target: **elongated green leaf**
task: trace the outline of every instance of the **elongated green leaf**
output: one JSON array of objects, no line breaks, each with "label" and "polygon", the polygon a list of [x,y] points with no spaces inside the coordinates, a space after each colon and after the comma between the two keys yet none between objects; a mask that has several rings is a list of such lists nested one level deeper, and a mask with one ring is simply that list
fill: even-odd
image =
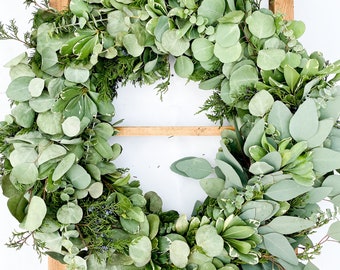
[{"label": "elongated green leaf", "polygon": [[263,135],[265,126],[265,122],[263,118],[261,118],[261,119],[257,121],[252,129],[248,135],[244,144],[243,150],[247,156],[250,156],[249,152],[249,148],[254,145],[261,145],[261,139]]},{"label": "elongated green leaf", "polygon": [[330,192],[329,196],[335,196],[340,194],[340,175],[330,175],[323,181],[322,186],[323,187],[331,187],[332,189],[331,194]]},{"label": "elongated green leaf", "polygon": [[26,214],[26,210],[28,203],[28,202],[24,195],[25,194],[17,194],[13,196],[9,198],[9,199],[7,202],[7,206],[11,214],[20,222],[22,222],[24,219],[27,213]]},{"label": "elongated green leaf", "polygon": [[217,165],[224,175],[225,177],[225,185],[229,187],[230,186],[243,187],[241,180],[239,176],[232,166],[225,162],[221,160],[216,159],[215,161]]},{"label": "elongated green leaf", "polygon": [[329,135],[334,125],[334,120],[332,119],[326,119],[319,121],[319,124],[318,129],[315,135],[307,140],[308,146],[310,148],[312,148],[320,146],[324,143],[326,139]]},{"label": "elongated green leaf", "polygon": [[335,240],[340,241],[340,221],[335,221],[337,222],[332,223],[329,228],[327,234],[332,238]]},{"label": "elongated green leaf", "polygon": [[271,198],[278,201],[287,201],[292,199],[298,196],[311,190],[312,188],[313,187],[304,186],[297,184],[295,181],[291,180],[283,180],[269,187],[269,189],[264,194]]},{"label": "elongated green leaf", "polygon": [[298,109],[292,117],[289,124],[289,129],[290,133],[295,140],[299,142],[300,141],[304,141],[309,139],[315,135],[318,129],[319,125],[317,109],[316,105],[313,99],[308,99],[300,105]]},{"label": "elongated green leaf", "polygon": [[336,151],[326,148],[314,148],[312,151],[312,156],[314,168],[316,171],[322,174],[325,174],[334,170],[340,168],[340,153]]},{"label": "elongated green leaf", "polygon": [[280,133],[282,139],[290,137],[289,128],[289,124],[290,120],[293,115],[288,108],[283,102],[279,101],[275,101],[270,112],[268,116],[268,123],[273,125]]},{"label": "elongated green leaf", "polygon": [[76,158],[75,154],[71,153],[70,153],[64,157],[59,163],[55,169],[52,176],[52,180],[55,181],[59,179],[63,176],[64,176],[67,171],[71,168],[74,163]]},{"label": "elongated green leaf", "polygon": [[302,218],[290,216],[280,216],[275,218],[267,225],[275,231],[281,234],[291,234],[308,229],[314,226],[314,222]]},{"label": "elongated green leaf", "polygon": [[206,160],[202,158],[191,157],[189,158],[182,159],[176,162],[175,165],[177,169],[185,174],[189,177],[197,179],[201,179],[206,177],[212,173],[212,168],[209,162]]},{"label": "elongated green leaf", "polygon": [[23,221],[20,225],[23,228],[29,231],[34,231],[40,227],[41,226],[47,212],[47,208],[44,200],[41,198],[37,196],[33,196],[30,201],[28,208],[27,214]]},{"label": "elongated green leaf", "polygon": [[309,204],[318,203],[330,195],[333,189],[332,187],[328,187],[324,186],[322,187],[318,187],[313,189],[307,193],[306,194],[306,203],[311,203]]},{"label": "elongated green leaf", "polygon": [[228,238],[235,239],[245,239],[249,237],[255,233],[255,229],[249,226],[232,226],[232,227],[223,232],[223,237],[224,239]]},{"label": "elongated green leaf", "polygon": [[282,235],[278,233],[271,233],[263,235],[264,244],[267,250],[273,255],[291,264],[296,265],[298,264],[298,260],[294,251],[294,250],[286,238]]},{"label": "elongated green leaf", "polygon": [[37,163],[39,166],[44,163],[53,159],[64,156],[67,152],[65,148],[59,145],[55,144],[51,144],[41,152],[37,161]]}]

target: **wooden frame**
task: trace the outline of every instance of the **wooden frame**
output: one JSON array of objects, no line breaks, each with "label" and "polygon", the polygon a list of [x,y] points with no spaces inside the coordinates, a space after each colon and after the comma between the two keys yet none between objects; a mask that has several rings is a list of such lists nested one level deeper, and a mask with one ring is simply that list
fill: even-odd
[{"label": "wooden frame", "polygon": [[[121,136],[219,136],[222,129],[232,129],[232,127],[225,127],[221,128],[213,126],[201,127],[203,126],[188,127],[168,126],[166,127],[121,127],[117,128],[119,131]],[[276,13],[280,13],[284,14],[286,20],[292,20],[294,17],[294,0],[269,0],[269,7],[272,11]],[[70,0],[50,0],[50,6],[58,10],[62,10],[67,8],[69,4]],[[50,258],[48,260],[48,270],[66,270],[66,266]]]}]

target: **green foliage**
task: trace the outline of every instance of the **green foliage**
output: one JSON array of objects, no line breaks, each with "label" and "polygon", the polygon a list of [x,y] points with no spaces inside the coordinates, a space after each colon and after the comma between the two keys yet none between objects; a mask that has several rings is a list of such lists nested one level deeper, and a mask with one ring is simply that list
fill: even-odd
[{"label": "green foliage", "polygon": [[[115,1],[71,0],[69,11],[59,12],[49,8],[46,1],[35,13],[32,33],[21,39],[14,21],[7,25],[0,24],[0,39],[16,39],[35,49],[33,55],[21,54],[7,64],[12,80],[5,92],[13,104],[12,112],[0,125],[1,185],[9,210],[27,232],[14,234],[8,246],[20,248],[32,235],[35,249],[60,260],[73,269],[183,269],[270,269],[292,268],[316,269],[309,261],[320,250],[322,242],[314,245],[308,237],[313,230],[336,218],[337,211],[321,210],[317,203],[328,197],[336,208],[340,206],[339,177],[333,172],[340,169],[340,139],[339,124],[340,88],[334,85],[339,80],[340,61],[330,64],[318,53],[308,54],[297,40],[305,30],[304,23],[297,21],[285,22],[281,16],[260,8],[259,1],[173,0],[119,0]],[[161,198],[154,192],[143,193],[137,180],[131,180],[127,170],[116,167],[113,162],[122,152],[122,146],[110,141],[116,132],[112,123],[115,112],[112,102],[120,86],[130,82],[137,85],[152,84],[163,79],[156,87],[162,95],[167,89],[171,78],[169,56],[175,56],[174,70],[178,76],[198,82],[201,89],[214,92],[201,108],[214,123],[228,121],[234,125],[234,130],[223,131],[221,145],[213,165],[203,158],[186,157],[172,163],[171,170],[180,175],[197,179],[208,197],[196,204],[190,219],[173,210],[163,211]],[[339,223],[333,222],[327,236],[339,241]],[[293,251],[298,246],[304,251],[298,254]],[[37,5],[35,0],[24,3]]]}]

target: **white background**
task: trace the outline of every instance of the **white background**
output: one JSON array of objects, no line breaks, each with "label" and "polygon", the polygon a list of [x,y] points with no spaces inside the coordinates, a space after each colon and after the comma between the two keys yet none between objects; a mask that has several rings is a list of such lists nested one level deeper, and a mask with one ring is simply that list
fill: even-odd
[{"label": "white background", "polygon": [[[169,171],[169,167],[172,162],[184,156],[202,156],[212,161],[219,143],[219,137],[182,137],[122,138],[112,138],[112,141],[121,143],[124,149],[123,154],[117,161],[118,165],[131,168],[131,174],[141,180],[143,189],[157,191],[164,200],[164,209],[175,209],[190,215],[192,207],[196,199],[205,197],[195,181],[178,177]],[[134,88],[130,86],[119,90],[119,101],[113,101],[117,111],[116,121],[124,117],[124,125],[212,125],[203,114],[195,115],[199,108],[210,93],[199,89],[193,82],[188,84],[183,80],[173,77],[170,89],[161,102],[152,87]],[[316,50],[322,51],[326,59],[333,61],[340,59],[340,35],[339,31],[340,21],[340,0],[295,0],[295,19],[303,21],[307,27],[306,33],[300,40],[309,53]],[[6,206],[6,198],[0,195],[0,269],[27,270],[47,270],[47,264],[46,257],[40,262],[35,253],[29,246],[18,251],[7,248],[5,244],[11,235],[12,230],[17,228],[17,222],[9,213]],[[9,103],[5,92],[10,81],[7,70],[2,66],[25,49],[19,42],[7,41],[0,41],[0,116],[2,120],[10,111]],[[22,0],[11,0],[2,5],[0,12],[0,22],[7,23],[14,17],[22,33],[30,29],[31,11],[26,10]],[[313,261],[321,270],[334,269],[340,252],[340,245],[333,243],[327,243],[323,249],[322,254]],[[313,236],[316,242],[324,236],[325,230]]]}]

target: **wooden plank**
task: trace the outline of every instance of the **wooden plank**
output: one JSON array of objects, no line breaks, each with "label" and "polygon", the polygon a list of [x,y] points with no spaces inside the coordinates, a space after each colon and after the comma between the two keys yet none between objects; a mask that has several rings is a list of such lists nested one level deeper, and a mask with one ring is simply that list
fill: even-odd
[{"label": "wooden plank", "polygon": [[50,0],[49,3],[50,6],[55,9],[60,11],[68,9],[69,4],[70,0]]},{"label": "wooden plank", "polygon": [[269,8],[275,13],[280,13],[284,14],[284,18],[287,20],[293,20],[294,18],[294,0],[270,0],[269,3]]},{"label": "wooden plank", "polygon": [[213,126],[137,126],[131,127],[117,127],[116,129],[119,131],[118,136],[220,136],[222,131],[227,129],[231,130],[234,128],[230,126],[223,127]]},{"label": "wooden plank", "polygon": [[48,259],[48,270],[66,270],[66,266],[62,264],[58,261],[55,260],[50,257]]}]

